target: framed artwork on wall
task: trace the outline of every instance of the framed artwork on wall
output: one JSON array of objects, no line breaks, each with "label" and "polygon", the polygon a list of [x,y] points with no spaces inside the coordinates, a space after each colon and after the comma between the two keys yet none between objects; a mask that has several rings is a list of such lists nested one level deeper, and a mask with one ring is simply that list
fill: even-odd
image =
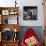
[{"label": "framed artwork on wall", "polygon": [[23,6],[23,20],[37,20],[37,6]]},{"label": "framed artwork on wall", "polygon": [[2,15],[9,15],[9,10],[2,10]]}]

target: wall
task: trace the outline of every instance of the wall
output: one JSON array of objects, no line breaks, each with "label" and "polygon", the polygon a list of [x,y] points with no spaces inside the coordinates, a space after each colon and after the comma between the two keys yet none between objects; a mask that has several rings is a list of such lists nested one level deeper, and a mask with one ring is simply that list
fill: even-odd
[{"label": "wall", "polygon": [[[43,9],[42,2],[44,1],[40,0],[17,0],[17,1],[19,8],[19,16],[20,14],[19,18],[19,22],[20,26],[43,26],[44,22],[43,24],[43,16],[44,18],[43,13]],[[38,15],[37,13],[38,19],[39,20],[33,21],[31,20],[27,21],[23,20],[23,6],[37,6],[38,10]],[[16,0],[8,0],[10,1],[6,0],[0,0],[0,6],[2,7],[6,6],[5,7],[9,6],[7,7],[11,6],[15,6],[15,5],[14,1]]]},{"label": "wall", "polygon": [[[43,9],[42,11],[43,7],[42,4],[42,0],[24,0],[20,1],[21,5],[20,10],[20,16],[21,18],[19,18],[20,22],[21,25],[24,26],[43,26]],[[38,20],[34,21],[31,20],[27,21],[23,20],[23,16],[22,18],[23,15],[23,9],[22,11],[23,7],[24,6],[37,6],[38,8]],[[23,2],[22,3],[22,1],[23,1]]]}]

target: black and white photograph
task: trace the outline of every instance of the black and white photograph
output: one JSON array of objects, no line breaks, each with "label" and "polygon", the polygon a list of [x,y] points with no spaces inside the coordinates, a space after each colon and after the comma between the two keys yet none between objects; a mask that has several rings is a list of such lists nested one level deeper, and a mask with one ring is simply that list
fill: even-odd
[{"label": "black and white photograph", "polygon": [[37,20],[37,7],[35,6],[24,6],[23,9],[23,20]]}]

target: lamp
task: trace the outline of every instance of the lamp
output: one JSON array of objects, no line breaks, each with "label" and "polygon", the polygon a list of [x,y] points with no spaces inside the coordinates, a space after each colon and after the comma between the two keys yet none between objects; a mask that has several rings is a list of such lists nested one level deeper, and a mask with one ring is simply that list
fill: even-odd
[{"label": "lamp", "polygon": [[17,3],[16,1],[18,0],[15,0],[15,8]]}]

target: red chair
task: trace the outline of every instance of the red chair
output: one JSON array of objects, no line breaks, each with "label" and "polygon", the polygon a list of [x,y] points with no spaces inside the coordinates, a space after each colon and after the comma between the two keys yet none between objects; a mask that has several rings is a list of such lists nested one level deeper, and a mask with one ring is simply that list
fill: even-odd
[{"label": "red chair", "polygon": [[[25,33],[24,37],[22,39],[21,46],[27,46],[25,42],[25,39],[29,39],[27,38],[34,36],[37,40],[36,36],[37,37],[36,33],[32,30],[34,29],[28,28],[26,32]],[[41,46],[40,42],[38,41],[36,45],[34,46]]]}]

